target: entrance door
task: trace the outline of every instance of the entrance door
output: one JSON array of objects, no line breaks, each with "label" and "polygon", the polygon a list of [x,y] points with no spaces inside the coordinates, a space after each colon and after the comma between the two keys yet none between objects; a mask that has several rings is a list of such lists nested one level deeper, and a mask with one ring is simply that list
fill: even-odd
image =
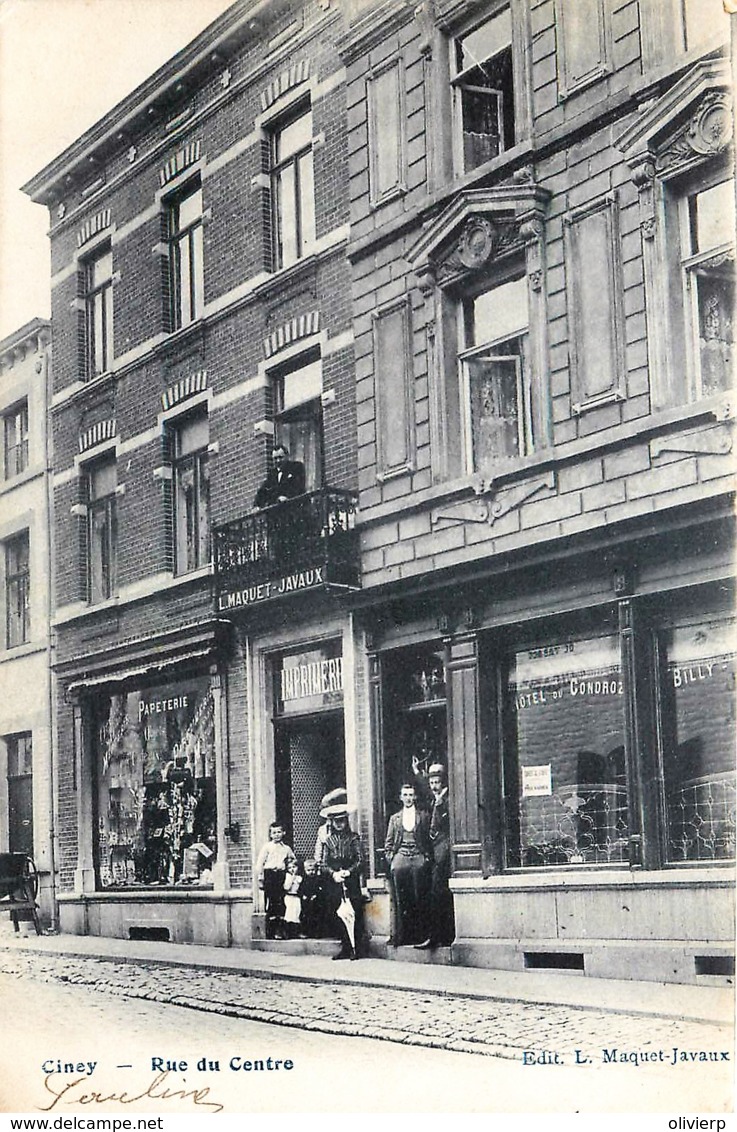
[{"label": "entrance door", "polygon": [[281,721],[276,725],[275,746],[276,796],[277,818],[286,827],[287,839],[300,859],[313,857],[317,831],[321,821],[319,814],[321,797],[329,791],[346,784],[343,714],[330,712],[323,715]]},{"label": "entrance door", "polygon": [[7,741],[8,821],[8,847],[10,852],[21,853],[33,856],[33,800],[32,757],[32,736],[30,732],[9,737]]}]

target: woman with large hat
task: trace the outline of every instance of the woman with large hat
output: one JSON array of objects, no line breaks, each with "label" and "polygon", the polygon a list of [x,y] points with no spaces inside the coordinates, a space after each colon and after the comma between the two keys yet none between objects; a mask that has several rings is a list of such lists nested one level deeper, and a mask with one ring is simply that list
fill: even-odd
[{"label": "woman with large hat", "polygon": [[326,902],[341,942],[341,950],[332,958],[354,960],[360,957],[364,944],[364,920],[361,881],[363,870],[363,857],[359,835],[351,830],[348,815],[349,811],[347,793],[342,787],[324,796],[320,815],[327,821],[327,832],[317,838],[316,859],[326,880]]}]

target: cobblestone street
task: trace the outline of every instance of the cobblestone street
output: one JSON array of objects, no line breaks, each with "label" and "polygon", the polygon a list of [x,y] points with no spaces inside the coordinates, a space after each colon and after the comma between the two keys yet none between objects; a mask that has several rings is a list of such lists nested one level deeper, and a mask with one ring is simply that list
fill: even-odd
[{"label": "cobblestone street", "polygon": [[577,1055],[600,1061],[603,1049],[623,1052],[665,1050],[670,1059],[673,1049],[708,1051],[732,1050],[731,1029],[707,1023],[545,1004],[497,1002],[461,996],[384,988],[194,970],[137,962],[116,962],[105,959],[1,952],[0,973],[47,982],[88,986],[112,995],[163,1002],[207,1012],[326,1033],[354,1035],[522,1061],[525,1051],[555,1050],[564,1063],[572,1063]]}]

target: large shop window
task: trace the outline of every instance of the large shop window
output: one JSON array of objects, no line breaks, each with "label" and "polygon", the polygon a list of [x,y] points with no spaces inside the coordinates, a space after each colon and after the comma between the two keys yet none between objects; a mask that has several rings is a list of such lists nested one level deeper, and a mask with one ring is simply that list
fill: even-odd
[{"label": "large shop window", "polygon": [[487,471],[509,458],[526,454],[532,447],[532,421],[529,370],[527,277],[504,281],[463,303],[465,344],[471,347],[460,354],[462,391],[465,408],[465,446],[467,471]]},{"label": "large shop window", "polygon": [[613,633],[602,636],[545,643],[519,650],[512,657],[507,683],[505,743],[505,791],[508,823],[507,864],[512,867],[596,865],[628,861],[628,792],[624,753],[625,714],[618,634]]},{"label": "large shop window", "polygon": [[383,733],[384,765],[383,781],[385,805],[384,821],[399,808],[399,793],[403,782],[415,783],[420,807],[429,808],[431,801],[428,779],[429,767],[434,763],[447,764],[447,723],[446,692],[443,649],[430,644],[416,648],[399,650],[385,655],[382,660],[384,708]]},{"label": "large shop window", "polygon": [[713,620],[668,630],[661,641],[665,670],[661,678],[665,806],[667,829],[667,860],[672,861],[707,861],[735,857],[735,770],[734,766],[736,641],[734,622]]},{"label": "large shop window", "polygon": [[512,41],[512,17],[510,7],[506,6],[485,21],[455,39],[452,83],[456,105],[455,110],[459,139],[458,171],[468,172],[513,146],[515,142],[515,104]]},{"label": "large shop window", "polygon": [[103,889],[115,887],[206,884],[212,881],[211,869],[217,852],[214,711],[212,691],[207,678],[194,678],[174,684],[100,696],[93,707],[93,733],[95,749],[97,830],[96,863],[99,885]]}]

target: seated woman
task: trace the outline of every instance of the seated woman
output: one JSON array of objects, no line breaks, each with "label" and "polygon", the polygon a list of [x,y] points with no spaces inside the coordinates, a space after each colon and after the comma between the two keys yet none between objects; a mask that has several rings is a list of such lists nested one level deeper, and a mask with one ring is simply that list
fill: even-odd
[{"label": "seated woman", "polygon": [[426,939],[428,934],[430,859],[429,814],[416,808],[416,795],[414,785],[405,783],[400,790],[401,810],[390,817],[385,844],[385,856],[390,868],[389,872],[391,899],[391,929],[390,944],[394,946],[417,944]]}]

